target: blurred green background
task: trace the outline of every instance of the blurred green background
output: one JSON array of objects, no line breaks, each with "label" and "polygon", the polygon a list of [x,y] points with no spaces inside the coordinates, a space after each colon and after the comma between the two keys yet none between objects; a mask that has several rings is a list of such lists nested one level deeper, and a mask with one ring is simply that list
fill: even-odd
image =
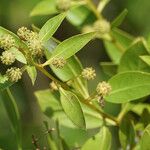
[{"label": "blurred green background", "polygon": [[[47,118],[42,119],[44,117],[41,113],[35,98],[33,94],[34,90],[43,89],[47,88],[48,84],[47,80],[40,74],[38,74],[38,79],[34,87],[32,87],[31,83],[28,77],[25,74],[22,81],[21,81],[11,88],[13,93],[16,97],[19,108],[21,115],[22,120],[23,136],[23,141],[24,149],[28,150],[32,149],[31,135],[34,134],[40,135],[42,131],[42,121]],[[124,22],[121,27],[124,30],[136,36],[143,36],[147,37],[150,31],[150,18],[149,20],[150,0],[112,0],[105,9],[104,14],[110,21],[114,18],[125,8],[127,8],[129,12]],[[31,27],[30,25],[34,23],[36,26],[41,27],[51,16],[41,16],[29,18],[29,14],[32,9],[40,0],[0,0],[0,25],[14,32],[16,32],[18,28],[22,26],[26,26]],[[96,69],[100,70],[99,63],[101,61],[110,60],[105,52],[101,42],[98,40],[92,42],[91,45],[86,47],[86,51],[82,50],[78,55],[82,62],[84,66],[89,66],[91,63]],[[4,148],[6,150],[15,150],[15,138],[10,126],[10,123],[5,110],[0,95],[0,148]],[[73,26],[66,22],[65,21],[55,35],[55,37],[61,40],[65,39],[75,34],[80,33]],[[92,82],[91,87],[96,85]],[[98,77],[99,80],[103,77]],[[95,0],[95,4],[97,1]],[[99,76],[100,72],[99,70]]]}]

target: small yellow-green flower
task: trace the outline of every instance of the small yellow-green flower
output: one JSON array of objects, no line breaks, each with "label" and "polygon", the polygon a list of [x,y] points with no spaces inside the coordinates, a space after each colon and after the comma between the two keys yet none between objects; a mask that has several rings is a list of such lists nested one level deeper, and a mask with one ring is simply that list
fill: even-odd
[{"label": "small yellow-green flower", "polygon": [[59,68],[59,69],[63,68],[66,63],[66,60],[62,57],[56,57],[58,58],[53,58],[51,62],[51,63],[55,68]]},{"label": "small yellow-green flower", "polygon": [[93,27],[95,31],[97,31],[102,34],[106,34],[110,32],[111,28],[111,26],[109,22],[107,20],[103,19],[102,20],[98,20],[94,23]]},{"label": "small yellow-green flower", "polygon": [[7,34],[6,34],[0,37],[0,47],[4,49],[4,50],[8,50],[15,45],[15,40],[11,35]]},{"label": "small yellow-green flower", "polygon": [[2,54],[2,56],[0,56],[0,59],[2,63],[6,65],[10,65],[15,62],[15,57],[13,53],[9,51],[4,51]]},{"label": "small yellow-green flower", "polygon": [[27,40],[27,44],[29,48],[29,50],[30,50],[33,57],[42,57],[44,54],[43,47],[41,41],[37,38],[34,38],[30,39],[28,42]]},{"label": "small yellow-green flower", "polygon": [[86,67],[88,68],[83,69],[82,73],[82,77],[88,80],[93,80],[96,76],[96,74],[95,69],[94,69],[91,67]]},{"label": "small yellow-green flower", "polygon": [[70,9],[71,5],[71,0],[57,0],[56,7],[59,11],[66,11]]},{"label": "small yellow-green flower", "polygon": [[21,79],[22,75],[22,72],[20,68],[13,67],[9,69],[6,71],[6,74],[8,78],[11,82],[16,82]]},{"label": "small yellow-green flower", "polygon": [[110,84],[104,81],[102,82],[100,82],[97,86],[96,90],[98,94],[104,96],[108,95],[111,91],[112,89]]}]

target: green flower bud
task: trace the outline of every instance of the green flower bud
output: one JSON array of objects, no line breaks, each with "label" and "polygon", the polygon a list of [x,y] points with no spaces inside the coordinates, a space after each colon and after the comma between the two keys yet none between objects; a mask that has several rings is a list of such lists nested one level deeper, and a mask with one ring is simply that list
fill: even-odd
[{"label": "green flower bud", "polygon": [[66,60],[64,58],[60,57],[61,58],[54,58],[51,63],[55,68],[59,68],[59,69],[63,68],[66,63]]},{"label": "green flower bud", "polygon": [[91,67],[87,67],[89,68],[85,68],[82,72],[81,75],[82,73],[82,77],[88,80],[93,80],[96,76],[95,70]]},{"label": "green flower bud", "polygon": [[110,32],[111,28],[111,27],[110,23],[106,20],[102,19],[103,20],[99,20],[95,22],[93,26],[94,30],[100,32],[102,34],[106,34]]},{"label": "green flower bud", "polygon": [[66,11],[70,9],[71,5],[71,0],[57,0],[56,7],[59,11]]},{"label": "green flower bud", "polygon": [[104,96],[108,95],[111,91],[112,89],[110,84],[104,81],[102,82],[100,82],[97,86],[96,90],[98,94]]},{"label": "green flower bud", "polygon": [[20,68],[13,67],[11,68],[6,71],[6,74],[8,78],[11,82],[17,82],[20,78],[21,80],[22,74],[22,72]]},{"label": "green flower bud", "polygon": [[8,51],[4,51],[2,54],[2,56],[0,56],[1,62],[6,65],[10,65],[15,62],[15,56],[12,52]]},{"label": "green flower bud", "polygon": [[0,48],[3,48],[4,50],[8,50],[15,45],[15,40],[11,35],[7,34],[6,34],[0,37]]}]

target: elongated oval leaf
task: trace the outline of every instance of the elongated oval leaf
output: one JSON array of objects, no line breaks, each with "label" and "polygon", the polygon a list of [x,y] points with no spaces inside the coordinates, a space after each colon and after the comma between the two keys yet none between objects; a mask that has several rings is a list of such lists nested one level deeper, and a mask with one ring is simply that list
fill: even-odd
[{"label": "elongated oval leaf", "polygon": [[53,14],[57,13],[56,4],[56,0],[43,0],[39,2],[33,9],[30,14],[30,16],[44,15]]},{"label": "elongated oval leaf", "polygon": [[120,24],[121,26],[121,24],[125,18],[128,12],[127,8],[126,10],[125,8],[114,20],[111,24],[112,28],[114,27],[118,27]]},{"label": "elongated oval leaf", "polygon": [[150,124],[145,128],[144,133],[141,139],[140,146],[141,150],[149,150],[150,146],[150,140],[149,142],[150,138]]},{"label": "elongated oval leaf", "polygon": [[89,139],[83,146],[81,150],[92,150],[90,149],[97,150],[110,150],[111,146],[111,134],[108,128],[104,126],[104,127],[101,128],[100,133],[96,134],[93,138]]},{"label": "elongated oval leaf", "polygon": [[35,81],[36,81],[37,73],[36,68],[33,66],[27,66],[26,70],[27,68],[27,72],[31,80],[33,85],[34,85]]},{"label": "elongated oval leaf", "polygon": [[11,51],[14,55],[16,59],[17,60],[22,63],[27,64],[27,62],[25,56],[21,53],[23,52],[20,52],[17,48],[13,47],[8,51]]},{"label": "elongated oval leaf", "polygon": [[132,71],[130,72],[126,72],[118,74],[113,77],[109,80],[109,84],[110,83],[112,87],[112,91],[109,95],[105,97],[107,101],[115,103],[123,103],[134,100],[147,96],[150,94],[150,74],[148,73]]},{"label": "elongated oval leaf", "polygon": [[66,15],[66,13],[61,13],[63,14],[60,14],[48,20],[41,29],[39,33],[39,36],[42,42],[45,42],[49,40],[56,31],[64,19]]},{"label": "elongated oval leaf", "polygon": [[113,28],[112,33],[113,37],[116,39],[117,43],[117,44],[107,41],[104,41],[104,44],[107,52],[110,57],[114,63],[118,64],[123,53],[129,46],[132,42],[133,41],[133,37],[127,33],[119,29],[115,28]]},{"label": "elongated oval leaf", "polygon": [[68,117],[74,124],[80,128],[84,129],[86,128],[84,114],[83,116],[83,112],[78,99],[76,95],[69,91],[65,91],[64,89],[60,88],[61,102],[63,108],[65,112]]},{"label": "elongated oval leaf", "polygon": [[72,37],[64,41],[58,45],[52,54],[51,58],[47,61],[46,61],[44,65],[49,65],[51,62],[53,58],[60,57],[64,57],[62,58],[66,59],[72,56],[85,46],[90,40],[94,38],[95,34],[94,32],[92,33],[84,34],[80,34]]},{"label": "elongated oval leaf", "polygon": [[148,55],[148,52],[146,47],[145,46],[143,41],[141,40],[137,42],[136,43],[129,47],[123,55],[120,61],[119,70],[119,72],[132,71],[139,71],[150,72],[150,67],[144,62],[140,58],[141,55]]}]

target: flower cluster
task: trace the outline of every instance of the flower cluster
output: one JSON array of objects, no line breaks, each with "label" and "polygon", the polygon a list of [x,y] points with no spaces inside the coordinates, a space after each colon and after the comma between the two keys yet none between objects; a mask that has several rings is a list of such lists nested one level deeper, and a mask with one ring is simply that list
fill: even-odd
[{"label": "flower cluster", "polygon": [[111,89],[112,89],[110,84],[104,81],[102,82],[100,82],[97,86],[96,90],[99,95],[104,97],[104,96],[108,95],[111,91]]},{"label": "flower cluster", "polygon": [[17,82],[20,78],[21,80],[22,72],[20,68],[13,67],[9,69],[6,71],[6,76],[8,77],[9,81],[13,82]]},{"label": "flower cluster", "polygon": [[55,57],[57,58],[53,58],[51,62],[51,63],[55,68],[62,69],[66,63],[66,60],[62,57]]},{"label": "flower cluster", "polygon": [[10,65],[14,63],[15,61],[15,57],[13,53],[9,51],[4,51],[2,54],[2,56],[0,56],[0,59],[2,63],[6,65]]},{"label": "flower cluster", "polygon": [[34,32],[30,30],[25,27],[22,27],[18,29],[17,34],[20,38],[21,39],[25,41],[31,53],[31,54],[34,58],[38,58],[42,57],[44,52],[43,51],[43,46],[41,41],[40,41],[38,33]]},{"label": "flower cluster", "polygon": [[10,35],[8,34],[4,34],[4,35],[0,37],[0,48],[5,49],[3,50],[8,50],[12,47],[13,47],[15,43],[15,39]]},{"label": "flower cluster", "polygon": [[57,0],[56,7],[59,11],[66,11],[70,9],[71,5],[71,0]]},{"label": "flower cluster", "polygon": [[86,67],[88,68],[83,69],[82,73],[81,73],[83,78],[87,79],[88,80],[93,80],[96,76],[95,70],[91,67]]},{"label": "flower cluster", "polygon": [[111,29],[111,25],[110,24],[107,20],[103,19],[99,19],[101,20],[97,20],[96,23],[95,21],[93,25],[87,25],[84,27],[83,27],[82,31],[83,33],[96,32],[94,31],[98,32],[98,35],[95,37],[99,37],[100,34],[101,36],[105,35],[109,33]]}]

